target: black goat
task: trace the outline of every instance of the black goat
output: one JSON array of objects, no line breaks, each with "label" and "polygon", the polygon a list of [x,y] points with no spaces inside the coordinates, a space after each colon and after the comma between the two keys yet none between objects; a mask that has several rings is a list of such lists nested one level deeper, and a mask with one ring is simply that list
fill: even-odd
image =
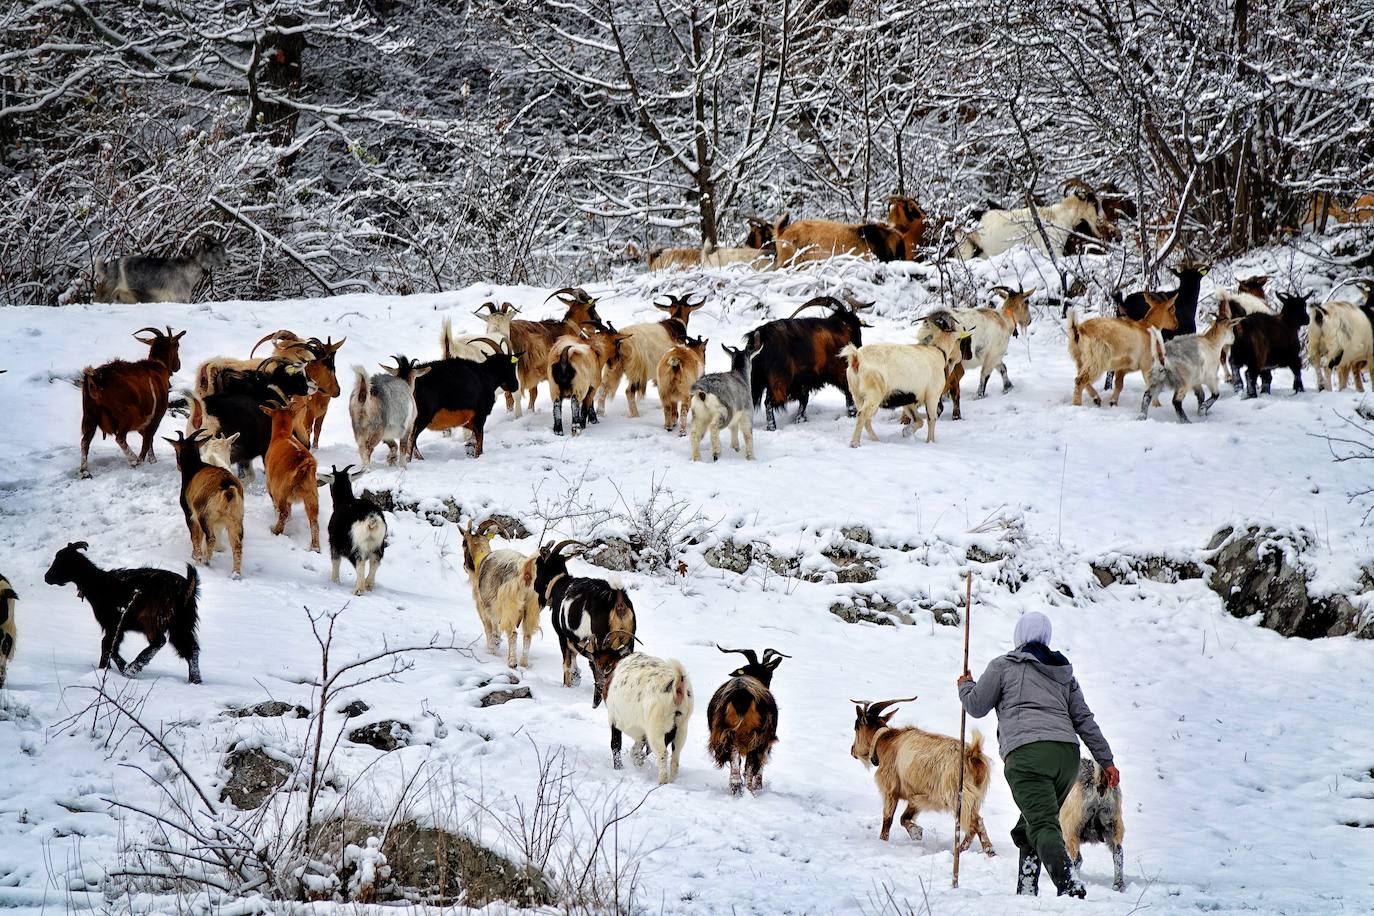
[{"label": "black goat", "polygon": [[[846,376],[847,362],[838,356],[838,351],[848,344],[862,346],[861,321],[856,312],[869,306],[855,305],[851,308],[833,297],[821,296],[812,299],[796,309],[788,318],[768,322],[751,331],[746,338],[746,349],[759,351],[753,360],[751,382],[752,401],[755,407],[764,401],[766,413],[766,430],[776,430],[775,410],[794,400],[798,402],[797,421],[805,422],[810,395],[826,385],[833,385],[845,394],[847,416],[854,417],[856,413]],[[832,312],[823,318],[796,318],[797,314],[811,307],[828,307]]]},{"label": "black goat", "polygon": [[559,639],[563,660],[563,685],[570,688],[580,681],[576,658],[579,653],[588,659],[594,679],[593,709],[599,706],[603,698],[606,672],[620,659],[632,653],[636,627],[635,612],[628,593],[618,582],[570,575],[563,551],[567,546],[580,543],[574,540],[565,540],[541,549],[536,565],[534,587],[540,606],[550,608],[553,625]]},{"label": "black goat", "polygon": [[[1257,312],[1245,316],[1235,328],[1230,354],[1234,388],[1240,391],[1242,370],[1244,370],[1246,398],[1254,398],[1259,393],[1270,394],[1273,368],[1287,368],[1293,373],[1293,392],[1304,391],[1301,374],[1302,348],[1299,336],[1300,328],[1309,323],[1307,305],[1312,293],[1297,295],[1278,293],[1282,311],[1278,316]],[[1256,386],[1257,379],[1263,381],[1257,393]]]},{"label": "black goat", "polygon": [[[1180,283],[1175,291],[1152,291],[1156,297],[1165,298],[1174,294],[1177,329],[1161,331],[1166,341],[1174,337],[1197,333],[1196,313],[1199,299],[1201,278],[1206,275],[1206,269],[1195,265],[1187,264],[1179,268],[1170,268]],[[1143,291],[1137,291],[1130,294],[1118,303],[1118,315],[1139,321],[1143,319],[1150,308]]]},{"label": "black goat", "polygon": [[[717,689],[708,704],[709,750],[718,768],[730,765],[730,794],[740,796],[746,784],[752,794],[762,789],[761,771],[777,738],[778,709],[770,688],[772,675],[783,658],[791,657],[766,648],[761,662],[752,649],[726,649],[716,646],[721,652],[743,654],[749,663],[733,671],[730,678]],[[744,773],[741,777],[741,759]]]},{"label": "black goat", "polygon": [[[59,550],[44,578],[49,585],[76,584],[79,596],[88,601],[103,632],[99,667],[105,670],[113,659],[118,671],[128,677],[135,677],[169,640],[177,654],[188,662],[189,683],[200,684],[197,605],[199,581],[195,569],[188,564],[186,576],[155,568],[101,570],[82,553],[89,545],[79,540]],[[142,633],[150,644],[128,665],[120,654],[122,641],[129,630]]]},{"label": "black goat", "polygon": [[416,417],[406,448],[409,458],[424,460],[416,445],[420,432],[426,429],[442,430],[465,426],[473,435],[466,449],[471,457],[480,457],[483,449],[485,423],[494,407],[497,388],[514,394],[519,388],[516,367],[522,353],[511,353],[506,341],[499,344],[486,338],[477,338],[491,343],[494,352],[481,362],[459,358],[443,359],[423,364],[427,372],[415,380]]},{"label": "black goat", "polygon": [[[352,480],[366,472],[362,469],[351,472],[352,464],[341,469],[332,465],[330,473],[318,475],[317,482],[319,486],[329,485],[332,503],[332,512],[327,529],[332,564],[331,581],[338,584],[341,558],[347,558],[355,569],[355,595],[359,596],[374,587],[377,569],[383,557],[387,533],[387,524],[380,508],[373,501],[353,494]],[[370,561],[370,570],[363,574]]]}]

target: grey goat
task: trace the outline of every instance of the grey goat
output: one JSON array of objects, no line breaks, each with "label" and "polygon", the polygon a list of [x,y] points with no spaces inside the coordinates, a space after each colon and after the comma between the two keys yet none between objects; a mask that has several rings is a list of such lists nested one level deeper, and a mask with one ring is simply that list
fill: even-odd
[{"label": "grey goat", "polygon": [[379,443],[385,442],[388,447],[387,463],[405,465],[409,456],[403,444],[409,439],[417,414],[414,392],[416,380],[429,372],[429,367],[421,366],[401,355],[395,355],[396,367],[381,367],[384,371],[368,378],[362,366],[353,366],[356,382],[348,405],[358,451],[364,468],[370,468],[371,455]]},{"label": "grey goat", "polygon": [[[1222,350],[1234,341],[1234,327],[1241,320],[1218,318],[1205,333],[1179,336],[1165,342],[1159,329],[1150,328],[1152,364],[1147,374],[1147,389],[1143,397],[1139,419],[1146,419],[1150,406],[1161,390],[1167,387],[1173,389],[1173,405],[1180,422],[1190,423],[1182,405],[1187,393],[1192,390],[1197,400],[1199,417],[1205,415],[1220,395],[1218,376]],[[1203,387],[1211,391],[1210,397],[1204,398]]]},{"label": "grey goat", "polygon": [[1081,759],[1078,778],[1060,809],[1059,819],[1067,850],[1076,867],[1081,865],[1081,844],[1104,843],[1112,855],[1114,870],[1113,888],[1118,891],[1125,890],[1123,845],[1124,831],[1121,788],[1109,786],[1101,769],[1092,759]]},{"label": "grey goat", "polygon": [[739,437],[742,432],[745,444],[745,459],[754,459],[752,433],[753,402],[751,394],[751,361],[761,348],[758,344],[751,349],[735,348],[722,344],[722,349],[731,357],[731,370],[727,372],[708,373],[697,380],[691,387],[691,455],[693,461],[700,460],[700,444],[703,436],[709,429],[713,460],[718,460],[721,452],[720,431],[722,427],[730,427],[732,449],[739,451]]},{"label": "grey goat", "polygon": [[227,264],[227,255],[221,242],[213,239],[204,239],[197,243],[188,256],[162,257],[136,255],[117,257],[107,261],[97,260],[95,266],[95,301],[135,303],[156,302],[189,302],[197,286],[206,275]]}]

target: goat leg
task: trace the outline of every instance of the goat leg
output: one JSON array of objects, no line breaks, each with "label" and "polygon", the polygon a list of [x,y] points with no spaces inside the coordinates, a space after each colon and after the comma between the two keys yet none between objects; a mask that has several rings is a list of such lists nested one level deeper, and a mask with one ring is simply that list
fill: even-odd
[{"label": "goat leg", "polygon": [[798,408],[796,418],[796,422],[804,423],[809,422],[807,415],[807,410],[809,403],[809,395],[804,393],[798,397]]},{"label": "goat leg", "polygon": [[1293,389],[1294,393],[1302,393],[1304,390],[1301,374],[1301,368],[1300,363],[1295,362],[1290,368],[1294,378],[1293,385]]},{"label": "goat leg", "polygon": [[846,406],[846,415],[850,418],[856,417],[857,409],[851,393],[847,389],[844,393]]},{"label": "goat leg", "polygon": [[988,857],[992,857],[996,855],[995,851],[986,830],[983,820],[979,814],[973,813],[972,818],[974,829],[979,839],[982,850]]},{"label": "goat leg", "polygon": [[331,556],[331,572],[330,581],[336,584],[340,582],[339,573],[341,561],[341,557],[337,556]]},{"label": "goat leg", "polygon": [[745,446],[745,456],[746,460],[754,460],[754,456],[752,432],[752,417],[746,414],[741,414],[742,419],[743,435]]},{"label": "goat leg", "polygon": [[[1183,407],[1183,394],[1175,394],[1172,402],[1180,423],[1191,423]],[[1199,397],[1199,402],[1202,400]]]},{"label": "goat leg", "polygon": [[765,409],[766,425],[765,427],[767,431],[776,431],[777,428],[774,407],[771,397],[765,396]]},{"label": "goat leg", "polygon": [[919,843],[923,840],[923,829],[914,822],[920,811],[909,800],[900,818],[900,824],[908,833],[912,840]]},{"label": "goat leg", "polygon": [[1112,857],[1114,873],[1113,890],[1121,892],[1125,890],[1124,870],[1124,853],[1121,845],[1108,838],[1107,845]]},{"label": "goat leg", "polygon": [[1014,387],[1012,382],[1010,381],[1008,372],[1005,362],[999,364],[998,369],[1002,379],[1002,392],[1007,393]]},{"label": "goat leg", "polygon": [[1261,383],[1260,394],[1271,394],[1272,376],[1272,372],[1267,369],[1260,371],[1260,377]]},{"label": "goat leg", "polygon": [[380,557],[374,555],[371,559],[369,569],[367,574],[366,589],[371,592],[375,586],[375,580],[378,568],[380,564]]},{"label": "goat leg", "polygon": [[[354,562],[355,580],[354,596],[362,596],[366,589],[366,577],[365,572],[366,558],[360,558]],[[335,567],[337,570],[337,561],[335,561]]]},{"label": "goat leg", "polygon": [[610,744],[612,753],[613,769],[618,770],[623,769],[622,750],[622,732],[614,726],[611,726],[611,731]]},{"label": "goat leg", "polygon": [[553,431],[555,435],[560,436],[564,435],[563,426],[562,398],[554,398],[552,409],[553,417]]},{"label": "goat leg", "polygon": [[729,762],[730,770],[729,784],[730,794],[734,797],[738,797],[742,796],[743,790],[743,781],[740,771],[740,756],[738,750],[732,747],[730,751],[730,758]]},{"label": "goat leg", "polygon": [[123,452],[131,468],[138,467],[141,461],[132,451],[127,442],[127,433],[123,432],[116,432],[115,437],[116,443]]},{"label": "goat leg", "polygon": [[165,634],[159,634],[151,640],[149,644],[123,671],[126,677],[132,678],[137,676],[146,666],[162,647],[166,644],[167,638]]},{"label": "goat leg", "polygon": [[139,455],[139,462],[141,463],[145,461],[150,464],[155,464],[157,461],[154,449],[154,444],[156,429],[156,423],[152,427],[141,431],[142,443]]},{"label": "goat leg", "polygon": [[895,795],[889,795],[885,794],[883,800],[883,810],[880,831],[880,839],[884,841],[888,841],[892,822],[895,812],[897,804],[897,799]]}]

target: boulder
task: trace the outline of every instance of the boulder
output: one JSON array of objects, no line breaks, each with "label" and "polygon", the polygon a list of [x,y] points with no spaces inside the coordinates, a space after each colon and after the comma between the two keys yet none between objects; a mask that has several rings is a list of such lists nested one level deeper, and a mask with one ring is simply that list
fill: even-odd
[{"label": "boulder", "polygon": [[261,702],[252,706],[228,709],[223,714],[230,717],[240,718],[245,717],[260,717],[275,718],[290,714],[292,718],[300,719],[309,717],[310,713],[306,707],[300,705],[271,700]]},{"label": "boulder", "polygon": [[479,707],[488,707],[505,704],[513,699],[532,699],[532,692],[530,688],[524,685],[515,687],[493,690],[483,695],[478,703]]},{"label": "boulder", "polygon": [[273,758],[259,747],[233,751],[226,756],[223,765],[231,775],[221,791],[220,800],[229,802],[241,810],[250,810],[258,808],[278,789],[287,781],[293,769],[291,765]]},{"label": "boulder", "polygon": [[1314,606],[1307,592],[1308,570],[1301,556],[1315,544],[1311,534],[1304,529],[1288,532],[1265,526],[1252,525],[1241,531],[1224,529],[1213,536],[1209,562],[1213,569],[1207,585],[1220,597],[1228,613],[1237,618],[1247,618],[1261,613],[1261,625],[1283,635],[1310,638],[1326,635],[1333,622],[1330,613]]},{"label": "boulder", "polygon": [[393,719],[385,719],[351,730],[348,735],[348,740],[354,743],[368,745],[385,752],[389,752],[408,745],[413,734],[413,729],[409,724]]}]

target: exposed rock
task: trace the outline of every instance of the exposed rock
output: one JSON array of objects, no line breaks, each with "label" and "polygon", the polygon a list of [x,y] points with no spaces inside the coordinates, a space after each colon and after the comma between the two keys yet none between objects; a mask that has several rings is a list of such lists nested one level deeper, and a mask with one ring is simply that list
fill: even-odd
[{"label": "exposed rock", "polygon": [[1091,569],[1100,586],[1107,587],[1120,581],[1116,570],[1112,567],[1095,564],[1091,564]]},{"label": "exposed rock", "polygon": [[525,524],[517,517],[501,513],[494,513],[487,517],[498,522],[507,530],[510,539],[522,539],[530,536],[531,532]]},{"label": "exposed rock", "polygon": [[741,544],[727,540],[706,550],[704,556],[707,563],[713,567],[740,574],[747,572],[753,561],[753,546],[747,543]]},{"label": "exposed rock", "polygon": [[872,534],[870,530],[863,526],[844,526],[840,528],[840,533],[847,539],[856,543],[866,545],[872,545]]},{"label": "exposed rock", "polygon": [[830,612],[844,621],[852,623],[867,622],[886,626],[909,625],[914,623],[914,619],[894,603],[878,595],[855,595],[850,603],[839,602],[831,605]]},{"label": "exposed rock", "polygon": [[944,626],[958,626],[963,622],[959,606],[947,601],[933,602],[927,608],[930,612],[935,623]]},{"label": "exposed rock", "polygon": [[360,699],[355,699],[336,710],[348,718],[355,718],[369,711],[372,708],[366,702]]},{"label": "exposed rock", "polygon": [[238,718],[245,717],[259,717],[276,718],[291,713],[293,718],[299,719],[308,717],[310,713],[307,708],[298,704],[292,704],[281,701],[264,701],[255,705],[246,707],[228,709],[222,714],[226,716]]},{"label": "exposed rock", "polygon": [[876,567],[869,561],[858,561],[840,567],[837,572],[837,582],[842,583],[864,583],[872,581],[877,578]]},{"label": "exposed rock", "polygon": [[1303,552],[1313,546],[1312,536],[1304,530],[1293,533],[1281,532],[1272,527],[1250,526],[1240,532],[1229,530],[1223,538],[1220,531],[1211,541],[1217,545],[1209,561],[1214,569],[1208,585],[1221,599],[1228,613],[1237,618],[1246,618],[1260,612],[1262,625],[1283,635],[1310,638],[1326,635],[1332,624],[1331,615],[1313,607],[1307,592],[1307,572],[1300,558]]},{"label": "exposed rock", "polygon": [[408,745],[413,734],[413,728],[406,723],[391,719],[386,719],[354,729],[349,733],[348,738],[351,742],[371,746],[386,753]]},{"label": "exposed rock", "polygon": [[1151,581],[1170,584],[1186,580],[1199,579],[1203,577],[1203,570],[1199,563],[1189,560],[1178,560],[1173,558],[1160,556],[1150,556],[1138,559],[1133,565],[1140,576]]},{"label": "exposed rock", "polygon": [[548,881],[538,870],[522,866],[464,836],[407,822],[396,825],[388,832],[382,849],[392,869],[391,881],[396,885],[428,895],[455,897],[460,895],[467,906],[480,908],[498,899],[522,907],[534,907],[551,904],[555,896]]},{"label": "exposed rock", "polygon": [[1001,562],[1005,557],[1004,555],[987,550],[976,544],[968,546],[965,552],[966,557],[970,562],[985,563],[992,563]]},{"label": "exposed rock", "polygon": [[479,701],[479,706],[486,707],[501,705],[516,699],[532,699],[532,692],[528,686],[517,686],[507,689],[497,689],[484,694]]},{"label": "exposed rock", "polygon": [[635,570],[638,565],[637,552],[627,540],[617,537],[610,537],[594,541],[589,549],[582,554],[582,559],[607,570],[627,572]]},{"label": "exposed rock", "polygon": [[290,764],[274,759],[259,747],[233,751],[225,758],[223,766],[231,773],[221,792],[220,801],[226,800],[241,810],[251,810],[260,807],[289,777],[293,768]]}]

